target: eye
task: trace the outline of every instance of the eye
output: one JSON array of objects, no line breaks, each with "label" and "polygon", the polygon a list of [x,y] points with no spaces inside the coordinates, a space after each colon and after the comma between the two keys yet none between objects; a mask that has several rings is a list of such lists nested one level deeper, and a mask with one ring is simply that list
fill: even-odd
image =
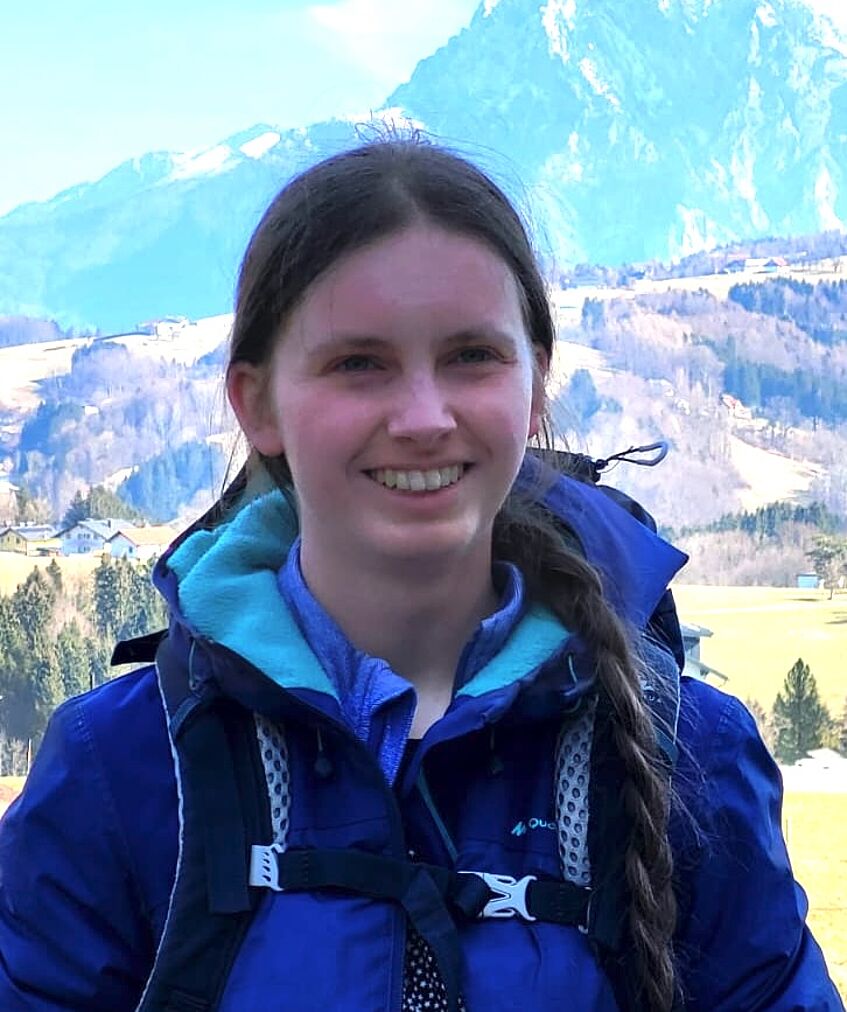
[{"label": "eye", "polygon": [[339,361],[334,367],[334,370],[345,373],[355,373],[367,371],[377,367],[375,360],[369,356],[360,354],[358,355],[351,355]]},{"label": "eye", "polygon": [[488,362],[496,358],[495,354],[488,348],[480,346],[475,346],[462,349],[456,354],[456,360],[463,364],[476,364]]}]

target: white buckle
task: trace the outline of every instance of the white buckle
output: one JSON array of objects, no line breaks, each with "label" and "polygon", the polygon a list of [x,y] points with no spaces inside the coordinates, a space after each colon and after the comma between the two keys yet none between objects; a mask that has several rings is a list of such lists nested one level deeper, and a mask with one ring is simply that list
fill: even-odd
[{"label": "white buckle", "polygon": [[283,848],[279,843],[269,845],[252,845],[250,862],[249,885],[266,888],[279,892],[285,891],[279,883],[279,868],[277,858],[279,854],[283,853]]},{"label": "white buckle", "polygon": [[479,916],[484,919],[493,918],[509,918],[518,915],[526,921],[537,920],[529,912],[526,905],[526,894],[529,884],[537,878],[533,875],[528,875],[518,880],[511,876],[475,871],[462,871],[461,874],[474,874],[481,878],[495,895],[489,900]]}]

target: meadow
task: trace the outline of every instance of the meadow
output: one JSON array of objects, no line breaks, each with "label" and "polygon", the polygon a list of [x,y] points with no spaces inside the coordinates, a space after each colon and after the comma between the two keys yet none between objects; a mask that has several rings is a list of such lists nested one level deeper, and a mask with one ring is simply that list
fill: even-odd
[{"label": "meadow", "polygon": [[[45,569],[53,560],[47,557],[30,557],[14,552],[0,552],[0,594],[9,596],[23,582],[34,568]],[[101,556],[97,554],[64,557],[60,556],[55,559],[65,578],[71,577],[71,581],[89,577],[101,562]]]},{"label": "meadow", "polygon": [[[742,699],[756,699],[769,711],[790,667],[799,656],[811,666],[822,698],[834,716],[841,716],[847,701],[847,594],[836,594],[830,602],[827,592],[780,588],[695,586],[675,585],[673,591],[682,621],[707,627],[714,635],[701,641],[701,659],[727,676],[727,683],[711,682]],[[783,826],[796,876],[806,891],[810,902],[809,923],[825,954],[831,974],[843,997],[847,998],[847,782],[842,793],[788,792],[784,799]]]},{"label": "meadow", "polygon": [[825,954],[830,973],[842,997],[847,1001],[847,792],[824,794],[791,792],[784,795],[783,826],[796,877],[806,891],[810,905],[808,921],[815,936]]},{"label": "meadow", "polygon": [[726,683],[714,683],[742,699],[756,699],[769,712],[788,672],[799,656],[809,664],[816,680],[821,697],[835,717],[842,716],[847,694],[847,593],[836,594],[831,602],[826,591],[789,588],[692,586],[680,584],[672,587],[682,621],[706,627],[714,634],[701,640],[701,659],[728,677]]}]

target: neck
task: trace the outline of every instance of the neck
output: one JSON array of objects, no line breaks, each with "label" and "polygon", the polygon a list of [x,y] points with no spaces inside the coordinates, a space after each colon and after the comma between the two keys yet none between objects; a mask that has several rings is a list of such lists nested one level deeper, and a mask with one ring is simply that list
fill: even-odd
[{"label": "neck", "polygon": [[451,691],[461,653],[482,619],[496,610],[498,597],[492,581],[490,545],[474,558],[462,557],[437,564],[411,560],[390,567],[369,569],[336,559],[326,559],[310,551],[305,540],[301,545],[301,569],[311,591],[358,649],[385,660],[393,670],[414,684],[420,693]]}]

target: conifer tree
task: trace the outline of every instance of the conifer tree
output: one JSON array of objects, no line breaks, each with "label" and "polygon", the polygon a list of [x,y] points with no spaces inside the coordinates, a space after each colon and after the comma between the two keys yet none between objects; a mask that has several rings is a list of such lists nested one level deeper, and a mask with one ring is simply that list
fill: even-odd
[{"label": "conifer tree", "polygon": [[62,522],[62,528],[67,529],[73,527],[81,521],[87,519],[90,515],[86,499],[81,490],[78,489],[73,496],[63,517]]},{"label": "conifer tree", "polygon": [[819,535],[815,540],[813,549],[807,553],[824,588],[829,590],[829,598],[832,599],[835,590],[847,576],[847,538],[831,535]]},{"label": "conifer tree", "polygon": [[845,697],[844,707],[842,713],[837,730],[837,742],[836,747],[841,754],[847,756],[847,697]]},{"label": "conifer tree", "polygon": [[129,604],[129,590],[126,571],[119,560],[111,560],[105,556],[95,571],[93,592],[94,606],[94,621],[98,632],[104,639],[117,638],[117,633],[123,623]]},{"label": "conifer tree", "polygon": [[46,573],[49,578],[52,585],[57,594],[61,595],[63,588],[63,582],[61,569],[54,557],[46,568]]},{"label": "conifer tree", "polygon": [[90,661],[88,653],[88,643],[82,635],[77,621],[73,620],[62,628],[57,637],[56,648],[60,674],[62,682],[64,698],[69,698],[84,692],[93,686]]},{"label": "conifer tree", "polygon": [[808,664],[799,657],[786,676],[782,690],[777,694],[773,709],[773,723],[776,734],[774,753],[779,760],[791,764],[806,755],[810,750],[821,747],[824,737],[831,723],[829,712],[820,699],[815,679]]}]

